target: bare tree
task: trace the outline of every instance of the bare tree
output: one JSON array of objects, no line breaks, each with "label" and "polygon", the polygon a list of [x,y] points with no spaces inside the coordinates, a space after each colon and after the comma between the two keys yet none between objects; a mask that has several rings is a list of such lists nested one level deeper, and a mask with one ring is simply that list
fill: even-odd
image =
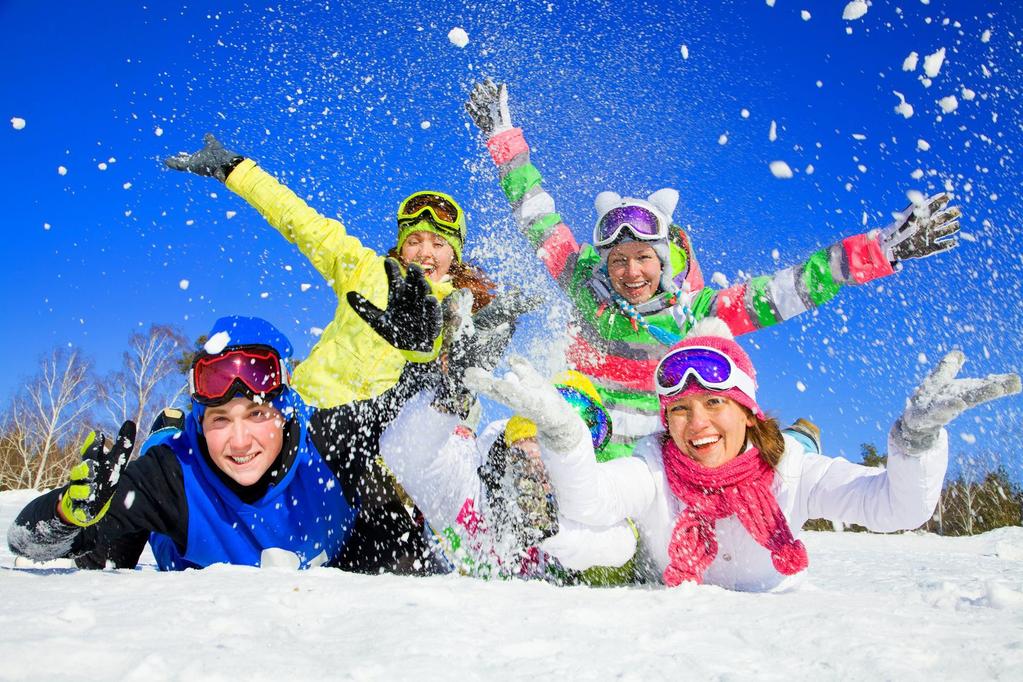
[{"label": "bare tree", "polygon": [[191,351],[191,346],[180,331],[171,326],[154,324],[145,332],[133,333],[128,342],[128,349],[123,355],[122,368],[105,379],[99,388],[112,431],[116,432],[122,422],[130,419],[138,425],[140,433],[144,433],[160,409],[173,404],[185,391],[185,381],[181,369],[182,356]]},{"label": "bare tree", "polygon": [[5,478],[5,487],[48,487],[62,482],[75,460],[75,445],[85,434],[88,413],[94,401],[90,364],[83,359],[77,349],[57,349],[42,358],[38,375],[28,382],[13,399],[1,429],[0,443],[3,453],[3,463],[0,468]]}]

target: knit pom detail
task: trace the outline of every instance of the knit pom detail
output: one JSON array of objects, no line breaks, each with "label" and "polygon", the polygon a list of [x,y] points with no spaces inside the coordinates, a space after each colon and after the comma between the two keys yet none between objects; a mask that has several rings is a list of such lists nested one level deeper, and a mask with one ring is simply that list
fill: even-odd
[{"label": "knit pom detail", "polygon": [[806,549],[803,543],[799,540],[795,540],[785,544],[771,553],[771,556],[774,567],[783,575],[793,575],[807,568],[808,564],[808,557]]}]

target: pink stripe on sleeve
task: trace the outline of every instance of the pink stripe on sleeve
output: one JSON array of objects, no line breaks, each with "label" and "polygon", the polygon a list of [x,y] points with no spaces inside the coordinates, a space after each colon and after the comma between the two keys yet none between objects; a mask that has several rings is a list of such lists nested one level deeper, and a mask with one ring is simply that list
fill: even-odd
[{"label": "pink stripe on sleeve", "polygon": [[511,160],[518,154],[530,151],[525,139],[521,128],[511,128],[496,135],[487,140],[487,146],[494,163],[499,166]]},{"label": "pink stripe on sleeve", "polygon": [[579,251],[579,247],[572,233],[564,223],[559,222],[551,232],[538,251],[538,253],[552,277],[556,279],[561,275],[569,257]]},{"label": "pink stripe on sleeve", "polygon": [[878,239],[869,237],[865,233],[846,238],[841,242],[845,251],[851,276],[856,283],[861,284],[893,273],[894,271],[884,254]]},{"label": "pink stripe on sleeve", "polygon": [[744,283],[723,290],[717,293],[714,314],[727,324],[733,334],[737,336],[753,331],[757,328],[748,315],[745,305],[746,284]]}]

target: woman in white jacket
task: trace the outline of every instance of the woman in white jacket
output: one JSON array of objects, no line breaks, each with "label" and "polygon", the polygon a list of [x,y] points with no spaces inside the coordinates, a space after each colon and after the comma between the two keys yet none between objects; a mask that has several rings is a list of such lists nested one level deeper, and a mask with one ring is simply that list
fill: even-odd
[{"label": "woman in white jacket", "polygon": [[[381,456],[442,541],[445,553],[458,572],[475,577],[539,579],[559,584],[573,584],[580,579],[564,569],[623,565],[635,554],[636,540],[632,527],[622,519],[605,527],[577,522],[559,515],[546,493],[540,446],[535,441],[536,427],[525,419],[501,420],[489,424],[478,437],[456,427],[457,417],[433,408],[431,392],[425,392],[411,399],[381,439]],[[588,415],[585,398],[590,394],[600,401],[588,379],[572,371],[555,376],[555,386],[547,385],[583,424],[582,415]],[[602,407],[592,426],[584,425],[590,455],[609,439],[609,423]],[[539,541],[552,536],[563,550],[560,561],[552,561],[538,546]],[[573,400],[574,408],[567,406],[565,399]],[[574,548],[583,553],[578,559]]]},{"label": "woman in white jacket", "polygon": [[[993,375],[983,379],[955,379],[965,359],[959,350],[949,353],[915,393],[889,435],[887,469],[871,468],[811,453],[779,431],[777,421],[766,417],[756,401],[755,371],[748,356],[717,320],[699,324],[693,335],[673,346],[658,365],[656,379],[665,433],[652,435],[640,443],[633,457],[596,464],[581,424],[544,380],[521,358],[511,362],[519,381],[499,380],[478,371],[466,377],[475,387],[535,421],[562,515],[581,523],[603,527],[631,517],[639,527],[650,578],[674,587],[685,580],[750,591],[784,588],[809,565],[806,549],[797,538],[806,519],[821,518],[857,524],[882,532],[916,528],[929,519],[936,505],[947,465],[947,435],[942,427],[970,406],[1021,390],[1018,374]],[[554,537],[542,545],[551,554],[572,553],[578,566],[583,549],[571,545],[571,538]]]}]

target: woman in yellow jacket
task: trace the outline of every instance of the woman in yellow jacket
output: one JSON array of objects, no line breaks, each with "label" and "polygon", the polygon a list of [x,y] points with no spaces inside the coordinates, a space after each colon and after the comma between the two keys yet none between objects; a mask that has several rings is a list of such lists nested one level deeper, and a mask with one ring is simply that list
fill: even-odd
[{"label": "woman in yellow jacket", "polygon": [[[347,293],[356,290],[381,309],[386,306],[388,285],[383,264],[385,257],[362,244],[359,239],[349,234],[341,222],[321,215],[251,160],[225,149],[212,134],[204,136],[205,147],[194,154],[181,153],[164,161],[169,167],[216,178],[249,203],[290,242],[294,243],[335,291],[339,300],[333,318],[308,356],[294,371],[293,385],[306,402],[322,409],[375,397],[395,385],[407,360],[418,362],[431,360],[439,353],[439,336],[431,353],[419,354],[399,351],[386,343],[359,317],[348,302]],[[462,249],[467,232],[463,209],[448,195],[425,190],[408,196],[399,206],[397,245],[389,252],[404,264],[418,263],[426,273],[435,296],[441,300],[457,289],[466,288],[472,291],[474,313],[491,302],[494,284],[478,267],[462,262]]]}]

